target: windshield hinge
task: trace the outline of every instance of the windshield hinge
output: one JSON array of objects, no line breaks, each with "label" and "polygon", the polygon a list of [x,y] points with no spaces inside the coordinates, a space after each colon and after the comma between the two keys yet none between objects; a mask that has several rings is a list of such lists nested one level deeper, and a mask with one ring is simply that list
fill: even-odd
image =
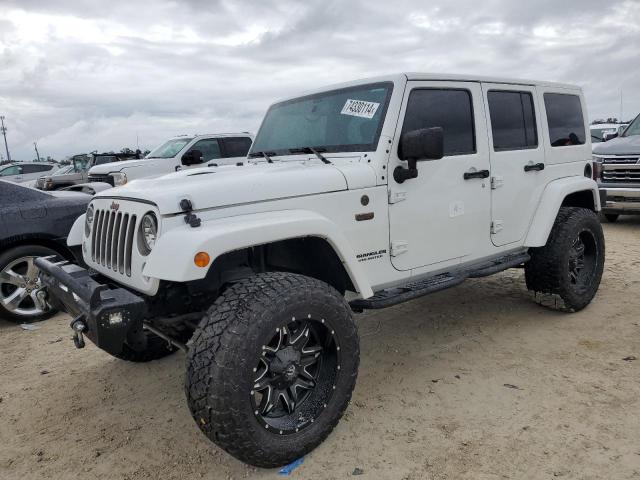
[{"label": "windshield hinge", "polygon": [[395,257],[407,252],[408,250],[408,242],[406,241],[393,241],[395,242],[391,242],[390,256]]},{"label": "windshield hinge", "polygon": [[389,204],[392,204],[400,202],[406,200],[407,196],[407,192],[406,191],[398,190],[394,190],[396,191],[389,190]]}]

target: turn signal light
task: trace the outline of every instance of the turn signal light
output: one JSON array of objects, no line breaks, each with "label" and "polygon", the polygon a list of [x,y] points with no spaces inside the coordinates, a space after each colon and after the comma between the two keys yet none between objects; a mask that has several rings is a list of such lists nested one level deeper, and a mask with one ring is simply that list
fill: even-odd
[{"label": "turn signal light", "polygon": [[209,265],[210,261],[210,257],[208,253],[204,252],[198,252],[194,257],[194,262],[196,266],[201,267],[205,267]]}]

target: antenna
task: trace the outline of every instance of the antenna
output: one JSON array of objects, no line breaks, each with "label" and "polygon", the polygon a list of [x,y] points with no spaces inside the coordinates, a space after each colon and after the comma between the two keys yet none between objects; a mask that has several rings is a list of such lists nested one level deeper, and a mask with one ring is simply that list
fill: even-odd
[{"label": "antenna", "polygon": [[5,146],[7,157],[7,159],[10,163],[11,159],[9,151],[6,136],[6,132],[7,130],[5,126],[4,127],[4,122],[5,116],[0,116],[0,126],[1,124],[0,130],[2,133],[4,137]]}]

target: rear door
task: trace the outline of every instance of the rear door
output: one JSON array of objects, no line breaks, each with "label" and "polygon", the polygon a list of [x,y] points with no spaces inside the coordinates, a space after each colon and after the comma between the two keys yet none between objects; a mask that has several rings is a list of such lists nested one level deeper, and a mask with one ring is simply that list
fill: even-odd
[{"label": "rear door", "polygon": [[252,144],[251,138],[247,137],[226,137],[219,139],[222,143],[223,158],[231,158],[246,157],[250,148]]},{"label": "rear door", "polygon": [[[489,178],[490,170],[484,109],[480,84],[475,82],[413,81],[408,83],[389,163],[390,232],[392,263],[395,268],[402,271],[423,267],[433,270],[476,257],[489,246],[490,198]],[[393,178],[393,169],[407,164],[398,157],[399,139],[404,132],[431,127],[443,127],[445,156],[439,160],[417,162],[418,177],[398,184]]]},{"label": "rear door", "polygon": [[491,238],[494,245],[499,246],[518,243],[523,240],[545,184],[545,155],[543,143],[540,137],[541,118],[537,106],[537,92],[534,86],[483,83],[483,89],[489,125],[488,130],[492,172],[491,185]]}]

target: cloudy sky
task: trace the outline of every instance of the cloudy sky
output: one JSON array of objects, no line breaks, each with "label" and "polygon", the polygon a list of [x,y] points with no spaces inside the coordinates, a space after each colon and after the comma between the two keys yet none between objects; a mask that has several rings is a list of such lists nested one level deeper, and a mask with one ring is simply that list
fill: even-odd
[{"label": "cloudy sky", "polygon": [[400,0],[388,1],[366,0],[276,0],[183,0],[138,2],[134,0],[0,0],[0,114],[6,117],[9,145],[14,159],[33,159],[33,141],[37,141],[41,155],[51,155],[57,158],[84,151],[135,148],[137,135],[141,148],[150,148],[174,134],[256,130],[268,105],[275,99],[326,84],[390,72],[409,71],[465,73],[550,80],[581,84],[585,89],[591,119],[619,115],[621,90],[625,119],[640,113],[640,0],[481,0]]}]

